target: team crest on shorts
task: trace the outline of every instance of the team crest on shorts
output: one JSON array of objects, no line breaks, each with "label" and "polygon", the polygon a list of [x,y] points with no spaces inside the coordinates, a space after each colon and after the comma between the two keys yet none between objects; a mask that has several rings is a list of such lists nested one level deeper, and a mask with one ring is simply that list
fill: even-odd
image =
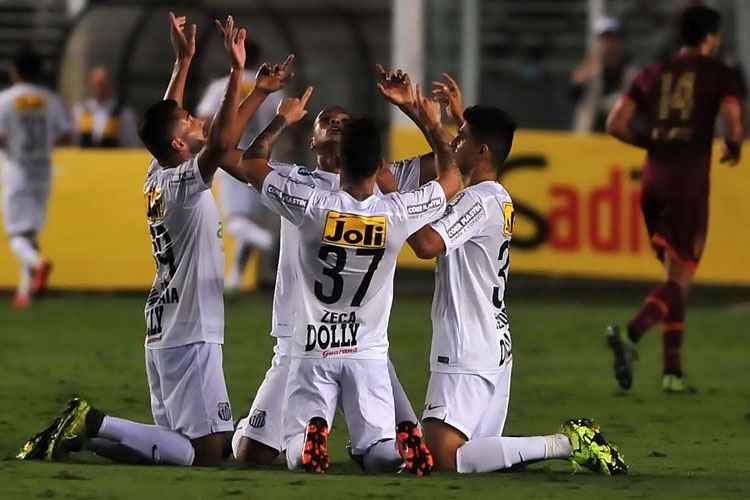
[{"label": "team crest on shorts", "polygon": [[230,404],[227,402],[219,402],[218,405],[218,416],[221,420],[226,421],[230,421],[232,418],[232,414]]},{"label": "team crest on shorts", "polygon": [[264,410],[256,409],[250,417],[248,422],[250,426],[257,429],[265,427],[266,415],[266,411]]}]

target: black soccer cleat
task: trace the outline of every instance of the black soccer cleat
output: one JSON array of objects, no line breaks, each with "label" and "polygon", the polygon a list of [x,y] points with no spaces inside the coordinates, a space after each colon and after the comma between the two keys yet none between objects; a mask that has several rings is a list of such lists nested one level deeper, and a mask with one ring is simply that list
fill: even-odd
[{"label": "black soccer cleat", "polygon": [[326,472],[330,464],[329,457],[327,451],[327,444],[329,432],[327,421],[321,417],[313,417],[308,423],[305,434],[301,463],[306,472],[321,474]]},{"label": "black soccer cleat", "polygon": [[633,364],[638,359],[638,355],[636,347],[634,343],[628,339],[623,337],[617,325],[611,325],[607,327],[605,335],[608,347],[612,350],[614,359],[614,375],[619,385],[622,389],[627,390],[632,386],[633,378]]}]

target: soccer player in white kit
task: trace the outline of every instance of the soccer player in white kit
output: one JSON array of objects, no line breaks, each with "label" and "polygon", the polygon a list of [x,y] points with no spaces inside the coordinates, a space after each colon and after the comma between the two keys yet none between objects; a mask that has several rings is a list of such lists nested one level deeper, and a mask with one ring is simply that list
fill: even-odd
[{"label": "soccer player in white kit", "polygon": [[[220,171],[217,176],[219,183],[219,196],[227,231],[238,243],[227,279],[225,288],[228,293],[237,291],[252,249],[256,248],[262,252],[266,252],[272,247],[274,238],[272,232],[257,222],[272,216],[270,212],[261,202],[258,193],[248,188],[246,184],[236,179],[224,171]],[[245,130],[239,145],[242,150],[247,149],[250,141],[262,131],[276,115],[276,109],[284,95],[282,90],[270,95],[257,111]],[[197,116],[208,120],[218,108],[228,83],[228,76],[214,80],[209,84],[196,109]],[[247,39],[246,44],[246,67],[240,92],[243,98],[254,89],[256,75],[261,54],[260,46],[254,41]]]},{"label": "soccer player in white kit", "polygon": [[[248,415],[239,421],[232,442],[234,457],[239,461],[251,464],[271,464],[283,449],[283,428],[282,415],[286,399],[285,392],[291,357],[291,339],[299,299],[297,295],[298,285],[293,253],[299,244],[298,229],[289,221],[282,217],[279,260],[273,304],[271,335],[277,339],[271,364],[255,396]],[[310,145],[316,155],[318,167],[314,170],[297,167],[296,174],[304,177],[317,188],[335,191],[339,189],[339,174],[341,167],[340,139],[343,125],[351,118],[348,112],[339,106],[329,106],[322,110],[315,119]],[[405,191],[417,188],[420,183],[421,171],[429,169],[434,178],[434,155],[429,154],[388,164],[387,168],[395,178],[396,190]],[[269,159],[274,144],[291,120],[281,108],[279,114],[262,133],[257,136],[245,154],[246,158]],[[395,426],[407,422],[418,424],[418,419],[391,363],[388,364],[395,406]],[[293,169],[297,166],[273,162],[275,168]]]},{"label": "soccer player in white kit", "polygon": [[14,308],[27,308],[35,296],[44,291],[53,265],[40,254],[37,238],[45,223],[51,183],[51,151],[54,146],[69,143],[71,139],[71,124],[60,98],[51,91],[33,82],[38,78],[41,70],[41,58],[28,49],[22,49],[15,56],[10,72],[12,85],[0,93],[0,145],[5,153],[2,180],[2,208],[5,230],[9,237],[11,249],[21,263],[20,281],[13,302]]},{"label": "soccer player in white kit", "polygon": [[459,132],[451,145],[466,188],[450,202],[443,217],[419,231],[408,240],[418,257],[428,259],[438,257],[432,311],[433,336],[430,357],[430,377],[423,416],[426,440],[439,470],[461,473],[484,472],[506,469],[516,464],[552,458],[570,459],[582,466],[607,474],[625,473],[628,469],[616,448],[606,442],[596,425],[584,418],[565,422],[559,434],[528,437],[502,437],[507,413],[513,357],[509,320],[504,297],[509,271],[514,210],[510,195],[497,180],[497,174],[510,151],[516,125],[505,112],[495,107],[475,106],[464,111]]},{"label": "soccer player in white kit", "polygon": [[286,67],[267,68],[253,92],[238,106],[244,61],[244,29],[236,29],[231,16],[220,28],[224,34],[224,44],[232,62],[227,93],[212,123],[206,123],[192,116],[181,107],[187,73],[195,50],[195,25],[185,32],[185,18],[170,14],[171,37],[177,60],[164,100],[148,108],[141,125],[140,136],[156,160],[150,165],[144,189],[148,222],[157,272],[146,306],[146,361],[152,411],[156,425],[147,425],[105,415],[80,399],[74,399],[53,425],[32,438],[19,452],[18,458],[42,458],[53,460],[85,446],[96,453],[116,459],[156,464],[193,465],[215,465],[222,462],[225,448],[225,432],[233,430],[232,416],[222,368],[222,348],[224,331],[222,230],[218,209],[210,190],[213,175],[219,165],[231,169],[241,159],[241,151],[236,148],[243,127],[268,94],[280,88],[289,75]]},{"label": "soccer player in white kit", "polygon": [[274,168],[264,159],[246,158],[243,162],[248,181],[260,192],[267,204],[299,229],[299,244],[294,251],[301,309],[295,320],[291,364],[287,388],[287,409],[284,413],[284,436],[287,464],[291,470],[302,468],[310,472],[323,472],[328,468],[327,435],[338,403],[343,408],[352,441],[351,449],[368,471],[393,470],[402,462],[411,473],[424,474],[431,470],[431,461],[418,434],[410,434],[396,443],[394,408],[387,358],[388,344],[387,333],[396,258],[407,237],[443,212],[447,199],[460,189],[460,179],[454,164],[439,160],[446,157],[444,150],[437,156],[438,179],[414,191],[384,195],[374,194],[378,173],[382,166],[379,131],[370,120],[355,120],[344,125],[341,142],[342,166],[340,181],[341,190],[333,192],[317,188],[298,169]]}]

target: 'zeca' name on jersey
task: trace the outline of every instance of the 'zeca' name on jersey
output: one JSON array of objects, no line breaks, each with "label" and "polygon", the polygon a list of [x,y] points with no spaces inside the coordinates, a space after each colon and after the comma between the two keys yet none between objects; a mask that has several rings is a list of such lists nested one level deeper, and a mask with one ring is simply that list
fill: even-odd
[{"label": "'zeca' name on jersey", "polygon": [[[318,325],[312,324],[307,324],[306,342],[305,351],[312,351],[316,346],[324,351],[323,356],[327,357],[332,355],[353,353],[357,351],[357,335],[360,325],[357,321],[355,312],[336,313],[326,310]],[[328,351],[328,349],[340,349],[336,351]]]}]

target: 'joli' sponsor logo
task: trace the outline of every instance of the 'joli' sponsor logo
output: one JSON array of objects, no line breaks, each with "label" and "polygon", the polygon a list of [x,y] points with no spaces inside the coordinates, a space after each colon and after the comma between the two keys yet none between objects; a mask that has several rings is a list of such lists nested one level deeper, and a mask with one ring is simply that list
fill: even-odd
[{"label": "'joli' sponsor logo", "polygon": [[384,248],[386,239],[386,221],[384,216],[363,216],[352,214],[328,211],[322,241],[337,245],[362,248]]}]

